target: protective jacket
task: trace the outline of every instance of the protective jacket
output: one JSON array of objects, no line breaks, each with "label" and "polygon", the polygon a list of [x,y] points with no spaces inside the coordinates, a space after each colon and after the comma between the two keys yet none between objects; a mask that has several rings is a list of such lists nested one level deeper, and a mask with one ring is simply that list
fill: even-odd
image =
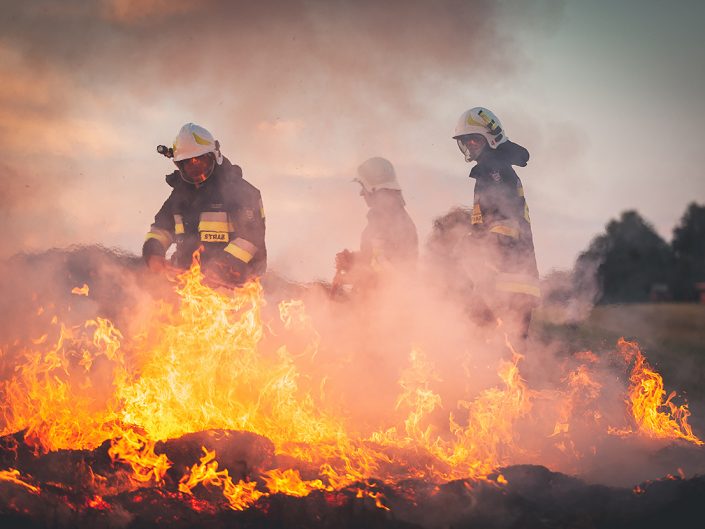
[{"label": "protective jacket", "polygon": [[367,215],[368,222],[362,233],[359,257],[360,263],[368,266],[377,273],[389,267],[396,267],[415,263],[418,256],[418,239],[415,225],[405,208],[405,204],[400,192],[392,190],[378,190],[375,194],[375,202],[370,208]]},{"label": "protective jacket", "polygon": [[201,185],[197,187],[184,181],[178,171],[167,175],[166,181],[174,189],[157,214],[143,246],[143,254],[146,259],[151,255],[164,255],[172,243],[176,243],[176,250],[172,258],[172,264],[179,268],[187,269],[192,261],[192,255],[202,244],[201,263],[204,271],[215,270],[230,282],[241,283],[252,277],[262,275],[266,268],[265,219],[260,191],[242,178],[242,169],[224,157],[222,164],[217,165],[211,176]]},{"label": "protective jacket", "polygon": [[484,264],[491,269],[492,287],[499,292],[525,295],[536,303],[540,297],[537,268],[533,242],[529,212],[521,182],[512,165],[525,167],[530,155],[526,149],[508,140],[494,149],[485,149],[478,159],[478,163],[471,169],[470,177],[476,179],[472,217],[473,238],[477,238],[489,250],[484,253],[488,262]]}]

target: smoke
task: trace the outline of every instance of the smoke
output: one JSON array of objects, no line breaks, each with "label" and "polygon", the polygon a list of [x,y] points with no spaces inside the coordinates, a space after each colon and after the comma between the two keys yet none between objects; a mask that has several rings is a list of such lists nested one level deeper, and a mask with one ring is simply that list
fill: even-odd
[{"label": "smoke", "polygon": [[[193,121],[209,128],[221,142],[224,154],[243,167],[245,176],[261,189],[269,219],[270,256],[283,267],[302,280],[329,274],[329,250],[313,240],[321,224],[333,225],[340,239],[353,238],[358,226],[355,215],[340,219],[338,204],[352,195],[347,184],[362,159],[381,154],[420,179],[408,182],[410,205],[423,235],[428,232],[430,219],[440,211],[426,201],[446,207],[457,190],[437,184],[447,178],[438,161],[454,150],[448,133],[459,112],[478,97],[519,74],[525,61],[513,32],[535,20],[539,34],[551,30],[541,24],[560,16],[561,5],[543,2],[522,6],[521,20],[504,4],[489,1],[399,2],[227,2],[214,0],[203,2],[53,2],[31,1],[6,7],[0,26],[1,75],[11,81],[0,88],[0,141],[8,164],[21,178],[40,173],[47,184],[32,189],[35,201],[56,204],[71,236],[52,236],[57,245],[99,243],[137,250],[146,229],[167,191],[160,177],[173,168],[153,152],[154,145],[169,142],[183,122]],[[32,224],[16,222],[16,241],[3,246],[3,255],[46,249],[38,244],[45,215]],[[293,196],[299,205],[295,246],[288,231]],[[93,233],[83,221],[98,218],[111,229]],[[302,252],[311,256],[301,263]]]},{"label": "smoke", "polygon": [[[424,431],[433,438],[452,440],[451,424],[461,428],[477,427],[477,410],[486,410],[491,437],[479,430],[470,438],[488,441],[502,464],[534,463],[599,482],[627,486],[682,469],[688,476],[705,468],[701,451],[627,433],[625,437],[607,434],[608,429],[634,429],[624,402],[630,365],[612,346],[595,354],[576,351],[572,344],[559,338],[547,344],[534,332],[517,367],[524,382],[511,389],[502,370],[512,363],[513,354],[504,337],[517,333],[510,328],[476,324],[467,312],[469,297],[451,287],[462,282],[453,261],[428,262],[424,257],[415,273],[395,275],[371,291],[346,297],[332,296],[326,284],[294,284],[271,273],[265,278],[264,336],[258,354],[276,358],[286,346],[301,396],[309,393],[318,411],[341,418],[349,435],[365,437],[394,428],[401,440]],[[55,314],[66,328],[80,329],[87,319],[109,318],[121,333],[127,351],[140,333],[161,322],[162,304],[177,305],[172,284],[146,271],[138,258],[95,246],[16,257],[2,264],[4,318],[0,330],[2,349],[2,380],[8,381],[24,361],[23,351],[32,350],[45,333],[53,334],[57,327],[49,322]],[[96,397],[110,388],[108,366],[97,365],[91,372]],[[146,351],[133,350],[131,362],[138,367]],[[280,322],[281,301],[285,301],[289,324]],[[70,291],[88,284],[88,297]],[[407,423],[412,416],[419,423]]]},{"label": "smoke", "polygon": [[[0,87],[0,144],[7,153],[2,172],[2,216],[11,233],[3,254],[99,240],[135,250],[167,191],[158,175],[171,169],[151,152],[155,144],[168,142],[181,124],[192,119],[210,128],[222,142],[224,153],[244,168],[245,177],[261,188],[267,212],[273,288],[267,288],[267,319],[276,320],[279,300],[302,299],[308,319],[268,340],[292,348],[302,388],[313,389],[321,406],[341,412],[351,429],[365,435],[393,425],[402,433],[410,404],[398,397],[428,391],[440,398],[421,426],[448,439],[450,414],[462,428],[470,425],[465,405],[504,385],[497,369],[513,358],[501,328],[475,325],[467,312],[468,299],[453,281],[464,281],[458,259],[441,257],[437,232],[417,274],[399,276],[363,299],[332,300],[324,286],[293,284],[280,277],[331,277],[335,252],[347,247],[356,250],[365,212],[350,181],[359,162],[373,155],[388,156],[397,167],[410,211],[424,240],[434,216],[454,205],[469,203],[471,185],[428,161],[451,152],[460,160],[448,132],[459,111],[520,73],[525,58],[512,34],[517,27],[554,19],[561,6],[539,2],[508,18],[504,4],[490,1],[402,2],[213,2],[22,2],[7,6],[1,23],[0,73],[11,82]],[[110,318],[126,337],[138,332],[164,299],[173,302],[172,286],[145,272],[137,258],[93,247],[18,256],[2,264],[2,374],[7,379],[20,359],[14,343],[40,339],[54,313],[70,327],[96,316]],[[550,463],[554,468],[596,477],[634,447],[634,442],[604,438],[606,426],[623,424],[626,365],[612,360],[586,361],[566,339],[552,343],[530,342],[518,367],[532,389],[533,424],[516,427],[515,447],[501,447],[508,462]],[[682,464],[683,454],[664,456],[654,467],[644,464],[664,443],[645,441],[637,456],[604,481],[653,478]],[[570,377],[584,362],[592,368],[600,389],[587,383],[570,387]],[[565,418],[575,431],[553,433],[563,399],[574,399]],[[576,311],[568,319],[579,318],[594,295],[591,284]],[[69,292],[85,283],[91,288],[87,298]],[[447,109],[432,102],[447,99]]]},{"label": "smoke", "polygon": [[544,320],[557,324],[577,324],[586,320],[589,316],[601,294],[598,272],[600,262],[592,259],[581,259],[571,271],[555,270],[548,274],[541,282],[542,302],[541,313]]}]

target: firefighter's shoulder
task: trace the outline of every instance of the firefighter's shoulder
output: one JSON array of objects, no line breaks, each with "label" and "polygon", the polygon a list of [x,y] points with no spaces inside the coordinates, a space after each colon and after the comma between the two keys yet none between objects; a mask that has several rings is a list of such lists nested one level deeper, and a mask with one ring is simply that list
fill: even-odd
[{"label": "firefighter's shoulder", "polygon": [[259,189],[242,177],[242,169],[238,166],[233,164],[227,174],[226,179],[226,184],[228,188],[228,193],[234,200],[238,208],[243,210],[247,218],[251,220],[259,216],[264,218],[264,210]]},{"label": "firefighter's shoulder", "polygon": [[183,181],[178,170],[176,170],[171,173],[165,175],[165,180],[168,185],[173,188],[174,188],[178,185]]}]

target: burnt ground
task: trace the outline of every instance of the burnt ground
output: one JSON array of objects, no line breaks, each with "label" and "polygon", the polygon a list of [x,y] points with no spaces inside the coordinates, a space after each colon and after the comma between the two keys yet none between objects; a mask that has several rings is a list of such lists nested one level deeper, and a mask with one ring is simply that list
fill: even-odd
[{"label": "burnt ground", "polygon": [[[615,482],[614,473],[623,475],[620,488],[594,484],[538,466],[518,465],[500,469],[507,482],[463,480],[437,485],[412,480],[392,485],[372,482],[329,493],[315,492],[303,498],[278,495],[263,497],[247,511],[231,511],[220,490],[196,486],[193,497],[178,492],[178,478],[199,458],[203,432],[161,444],[157,452],[166,452],[175,464],[161,487],[145,486],[135,489],[129,480],[127,467],[110,462],[106,444],[92,451],[61,451],[36,457],[18,434],[0,439],[0,469],[18,468],[24,481],[39,488],[39,493],[9,481],[0,481],[0,528],[62,528],[85,527],[130,528],[165,527],[242,528],[373,528],[377,527],[452,528],[598,528],[703,527],[705,518],[705,477],[669,478],[638,485],[627,475],[633,446],[610,468],[598,468],[587,478],[593,483]],[[60,301],[74,285],[91,284],[90,315],[97,313],[121,323],[123,307],[130,307],[145,285],[157,290],[138,259],[98,247],[53,250],[41,255],[19,256],[3,264],[1,311],[6,319],[0,330],[1,338],[17,338],[17,328],[29,337],[38,335],[26,319],[43,303],[70,322],[81,322],[88,316],[76,308],[66,313]],[[610,350],[619,334],[635,335],[644,343],[646,355],[662,372],[668,387],[680,389],[690,398],[693,424],[698,434],[705,430],[703,379],[705,355],[700,338],[687,341],[692,334],[672,324],[674,318],[683,326],[682,307],[663,306],[639,308],[632,307],[598,308],[586,322],[574,325],[551,326],[538,320],[532,329],[538,342],[570,344],[567,356],[577,349]],[[258,480],[257,468],[269,468],[273,449],[268,440],[252,434],[231,432],[232,446],[217,446],[219,463],[236,478]],[[702,451],[673,446],[648,456],[649,461],[663,460],[662,468],[674,473],[677,461],[702,459]],[[357,498],[359,488],[381,490],[387,510],[379,508],[371,497]],[[14,367],[9,356],[0,357],[0,373],[11,373]],[[693,329],[703,328],[699,311]],[[287,287],[296,291],[297,286],[269,278]],[[163,295],[168,297],[169,285],[163,285]],[[617,329],[603,324],[618,321]],[[34,281],[17,281],[20,276]],[[96,496],[96,481],[101,494]]]},{"label": "burnt ground", "polygon": [[[372,480],[333,492],[314,492],[303,498],[281,495],[265,496],[244,512],[231,510],[219,489],[198,485],[190,496],[177,490],[179,472],[166,476],[163,485],[135,487],[127,479],[127,468],[107,458],[107,443],[92,451],[65,450],[36,457],[23,441],[21,433],[2,438],[0,456],[3,468],[18,468],[22,473],[22,479],[38,491],[7,481],[0,481],[0,528],[52,528],[97,527],[135,529],[158,527],[181,528],[469,528],[626,528],[701,527],[705,514],[705,475],[686,479],[671,477],[626,488],[589,484],[579,479],[535,465],[516,465],[503,468],[485,481],[460,480],[438,485],[416,480],[387,484]],[[234,468],[233,477],[256,480],[262,491],[266,490],[259,479],[258,469],[271,463],[273,447],[267,439],[247,432],[217,431],[222,467]],[[214,432],[201,432],[159,444],[158,451],[167,453],[177,469],[187,467],[203,445],[214,439]],[[382,493],[381,508],[369,497],[357,498],[359,488]],[[499,471],[508,483],[498,483]],[[96,495],[96,484],[103,489],[103,495]]]}]

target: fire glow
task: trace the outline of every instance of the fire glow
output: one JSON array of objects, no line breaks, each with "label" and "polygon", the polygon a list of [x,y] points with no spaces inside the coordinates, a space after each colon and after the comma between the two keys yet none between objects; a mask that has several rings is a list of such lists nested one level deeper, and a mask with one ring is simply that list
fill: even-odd
[{"label": "fire glow", "polygon": [[[394,410],[388,410],[389,423],[373,432],[363,432],[325,401],[324,380],[302,370],[300,359],[315,357],[319,340],[301,300],[281,301],[278,312],[285,329],[304,328],[311,339],[294,351],[285,344],[263,348],[264,338],[276,339],[263,317],[264,296],[261,285],[254,281],[233,292],[219,292],[204,285],[197,263],[178,278],[178,305],[164,304],[144,326],[145,331],[127,337],[107,319],[96,318],[79,327],[66,327],[54,318],[52,328],[24,349],[24,361],[0,388],[3,406],[2,436],[24,431],[24,440],[37,455],[64,449],[94,449],[109,440],[108,456],[128,477],[106,486],[106,478],[91,471],[94,492],[85,500],[92,508],[109,509],[108,495],[147,486],[168,488],[167,472],[179,471],[178,492],[190,498],[201,488],[220,491],[229,509],[246,510],[274,493],[303,498],[314,491],[329,493],[355,486],[357,498],[368,498],[380,509],[390,509],[375,480],[392,485],[411,478],[439,484],[458,479],[482,480],[500,487],[508,482],[497,470],[504,465],[528,461],[559,464],[560,458],[582,458],[572,434],[576,419],[607,435],[638,436],[703,444],[688,425],[689,408],[673,404],[674,393],[665,398],[662,377],[647,364],[636,343],[621,340],[618,346],[625,363],[634,362],[625,392],[631,424],[608,425],[600,408],[601,385],[592,367],[601,360],[590,352],[575,355],[582,363],[565,375],[563,387],[551,392],[531,389],[520,373],[522,358],[506,340],[507,357],[498,363],[497,384],[453,406],[446,406],[434,388],[434,364],[420,348],[413,348],[398,383],[400,391]],[[244,473],[220,465],[217,450],[205,445],[190,467],[178,468],[160,448],[160,442],[207,430],[252,432],[273,442],[275,454]],[[551,450],[540,449],[522,439],[520,427],[540,415],[551,419],[540,436]],[[32,479],[13,468],[0,471],[0,479],[40,494]],[[431,418],[442,412],[448,416],[443,430]],[[195,501],[194,510],[205,508]]]}]

